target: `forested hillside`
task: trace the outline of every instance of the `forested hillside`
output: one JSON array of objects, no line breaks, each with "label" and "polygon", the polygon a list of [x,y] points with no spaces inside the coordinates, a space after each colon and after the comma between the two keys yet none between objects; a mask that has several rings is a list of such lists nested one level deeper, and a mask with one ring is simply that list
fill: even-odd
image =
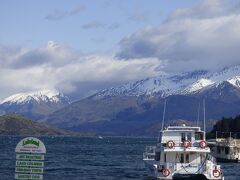
[{"label": "forested hillside", "polygon": [[229,137],[230,134],[227,132],[231,132],[232,137],[236,137],[240,138],[240,115],[237,116],[233,118],[233,117],[226,118],[224,117],[215,124],[211,132],[209,133],[208,134],[208,138],[215,138],[216,132],[218,132],[218,134],[224,137],[225,135]]}]

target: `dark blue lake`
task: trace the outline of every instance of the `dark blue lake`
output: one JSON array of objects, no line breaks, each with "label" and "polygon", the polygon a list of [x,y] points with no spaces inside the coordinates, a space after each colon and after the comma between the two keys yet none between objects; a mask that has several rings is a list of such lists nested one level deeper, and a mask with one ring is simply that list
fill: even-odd
[{"label": "dark blue lake", "polygon": [[[115,137],[104,137],[103,139],[83,137],[39,137],[45,143],[47,150],[44,173],[44,180],[68,180],[100,179],[104,180],[119,179],[151,179],[148,171],[144,166],[142,159],[142,154],[146,145],[155,145],[156,139],[150,138],[137,138]],[[9,180],[14,179],[15,163],[15,145],[24,137],[0,136],[0,180]],[[223,169],[225,176],[225,180],[236,180],[240,179],[240,164],[231,163],[229,164],[222,164]]]}]

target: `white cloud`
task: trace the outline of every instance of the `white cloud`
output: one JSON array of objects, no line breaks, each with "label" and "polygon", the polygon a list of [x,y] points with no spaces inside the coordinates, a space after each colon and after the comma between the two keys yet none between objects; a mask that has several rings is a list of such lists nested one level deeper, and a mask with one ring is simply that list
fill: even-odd
[{"label": "white cloud", "polygon": [[[3,98],[14,93],[43,89],[56,89],[76,97],[82,97],[90,94],[97,90],[151,76],[155,76],[161,74],[163,70],[169,72],[187,71],[199,69],[204,69],[213,70],[240,63],[240,22],[239,5],[226,5],[223,0],[203,0],[200,4],[192,8],[186,9],[178,9],[169,16],[166,21],[157,27],[148,27],[125,37],[120,43],[120,49],[117,55],[113,54],[85,54],[77,50],[62,44],[53,41],[49,41],[46,47],[33,49],[17,47],[0,46],[0,93],[0,98]],[[65,12],[66,14],[60,12],[56,13],[52,16],[52,20],[60,19],[66,16],[74,15],[84,10],[80,8],[74,10]],[[82,27],[85,28],[112,28],[100,22],[91,22]]]},{"label": "white cloud", "polygon": [[236,11],[232,11],[236,6],[231,5],[223,3],[227,1],[215,0],[204,0],[198,5],[189,9],[179,9],[172,13],[167,20],[158,27],[147,27],[144,29],[125,37],[120,43],[120,50],[116,57],[127,59],[138,58],[151,58],[155,57],[168,63],[166,70],[171,72],[174,71],[186,71],[200,69],[214,70],[228,66],[235,65],[240,63],[240,32],[240,15]]},{"label": "white cloud", "polygon": [[160,72],[155,69],[161,64],[156,58],[134,59],[130,61],[120,61],[111,55],[105,55],[93,54],[87,55],[64,45],[51,41],[49,41],[46,47],[36,49],[32,49],[9,47],[0,47],[1,56],[2,62],[1,60],[0,82],[1,86],[0,89],[1,93],[0,98],[3,98],[14,93],[26,91],[30,91],[44,89],[56,89],[68,94],[74,94],[80,97],[88,95],[93,92],[102,88],[117,84],[139,79],[148,76],[158,75]]}]

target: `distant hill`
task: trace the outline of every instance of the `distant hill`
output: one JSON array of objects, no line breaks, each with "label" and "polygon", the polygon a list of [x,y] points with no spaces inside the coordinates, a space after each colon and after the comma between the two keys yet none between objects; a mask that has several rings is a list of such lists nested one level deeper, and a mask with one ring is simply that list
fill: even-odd
[{"label": "distant hill", "polygon": [[21,115],[20,115],[12,113],[11,114],[7,114],[2,116],[0,116],[0,135],[36,135],[34,136],[43,135],[77,135],[77,133],[74,133],[67,131],[55,128],[36,122],[29,119]]}]

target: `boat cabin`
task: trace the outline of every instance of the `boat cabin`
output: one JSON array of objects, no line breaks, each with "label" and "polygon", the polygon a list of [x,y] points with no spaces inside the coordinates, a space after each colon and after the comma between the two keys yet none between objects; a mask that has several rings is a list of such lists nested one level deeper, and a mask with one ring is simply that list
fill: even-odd
[{"label": "boat cabin", "polygon": [[204,131],[201,131],[200,127],[189,127],[184,125],[182,126],[176,126],[168,127],[164,130],[160,132],[160,137],[162,137],[160,143],[166,143],[170,140],[174,141],[176,146],[182,146],[182,143],[186,141],[188,141],[193,142],[191,143],[202,141],[200,140],[205,140],[205,135]]},{"label": "boat cabin", "polygon": [[240,139],[235,139],[231,137],[227,138],[216,138],[215,142],[210,142],[209,145],[211,149],[211,154],[215,157],[216,157],[219,162],[239,162],[240,160]]},{"label": "boat cabin", "polygon": [[[205,140],[205,132],[201,131],[200,127],[192,127],[183,125],[181,126],[169,126],[164,130],[160,132],[160,137],[159,142],[156,148],[155,160],[160,162],[165,166],[167,165],[169,169],[175,169],[182,173],[186,173],[186,171],[195,172],[199,170],[204,170],[199,167],[210,157],[206,157],[206,153],[210,153],[209,147],[207,147],[207,143]],[[187,166],[191,163],[191,167]],[[182,168],[186,166],[186,169]]]}]

